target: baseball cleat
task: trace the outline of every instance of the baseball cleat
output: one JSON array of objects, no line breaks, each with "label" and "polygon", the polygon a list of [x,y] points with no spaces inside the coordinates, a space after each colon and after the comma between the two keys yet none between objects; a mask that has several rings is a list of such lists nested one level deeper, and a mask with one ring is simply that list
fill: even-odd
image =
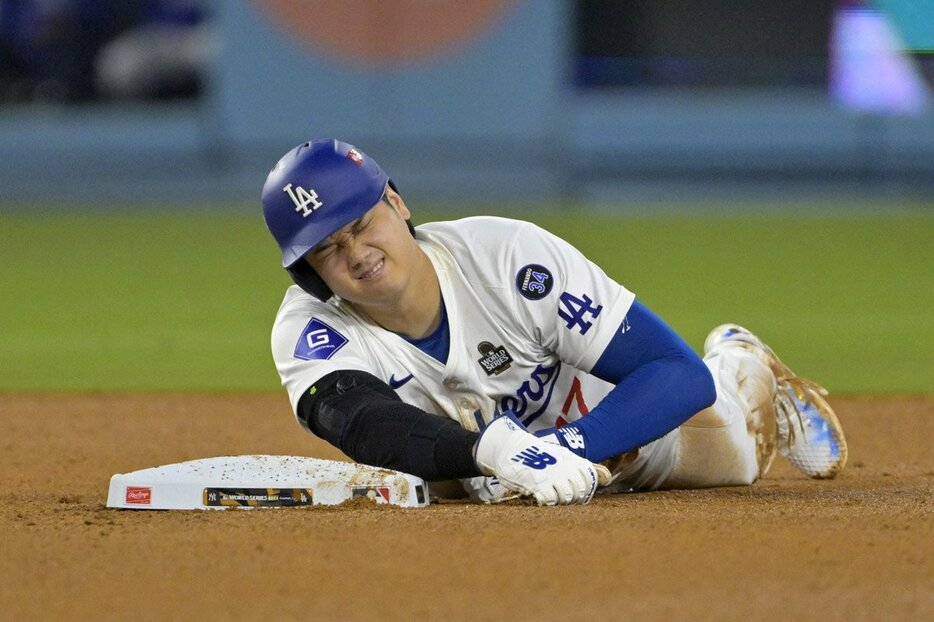
[{"label": "baseball cleat", "polygon": [[779,452],[796,468],[810,477],[821,479],[834,477],[844,468],[847,458],[847,445],[842,428],[833,410],[824,398],[828,392],[823,387],[792,372],[763,341],[746,329],[735,324],[724,324],[712,330],[705,341],[704,354],[723,347],[738,347],[754,353],[770,367],[776,378],[777,387],[775,406]]}]

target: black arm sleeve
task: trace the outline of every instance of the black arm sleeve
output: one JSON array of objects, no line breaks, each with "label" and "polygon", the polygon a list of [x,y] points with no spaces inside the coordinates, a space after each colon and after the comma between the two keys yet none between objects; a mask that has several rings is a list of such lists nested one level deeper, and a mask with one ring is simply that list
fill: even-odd
[{"label": "black arm sleeve", "polygon": [[299,401],[296,413],[300,423],[308,430],[331,443],[357,462],[413,474],[429,481],[472,477],[481,475],[473,459],[473,447],[479,435],[463,428],[450,419],[434,415],[403,402],[389,385],[369,373],[353,370],[340,370],[327,375],[307,390]]}]

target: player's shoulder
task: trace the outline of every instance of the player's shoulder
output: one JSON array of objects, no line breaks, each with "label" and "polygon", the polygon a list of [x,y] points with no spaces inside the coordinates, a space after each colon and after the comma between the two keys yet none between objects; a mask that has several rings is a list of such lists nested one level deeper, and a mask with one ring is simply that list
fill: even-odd
[{"label": "player's shoulder", "polygon": [[294,284],[287,290],[277,313],[271,332],[271,340],[274,359],[278,361],[290,361],[297,346],[311,332],[328,338],[323,341],[342,344],[360,337],[359,329],[349,312],[333,302],[333,298],[328,302],[322,302],[302,290]]},{"label": "player's shoulder", "polygon": [[335,325],[346,325],[347,319],[344,312],[336,305],[329,302],[322,302],[304,291],[295,284],[287,289],[282,302],[277,313],[272,333],[283,332],[288,332],[295,329],[295,323],[307,323],[309,318],[317,318]]},{"label": "player's shoulder", "polygon": [[[516,219],[488,216],[476,216],[453,221],[430,223],[417,227],[417,236],[422,242],[443,247],[457,266],[464,279],[476,288],[499,292],[510,289],[520,271],[527,267],[547,263],[552,254],[548,249],[554,236],[531,222]],[[443,256],[436,266],[445,266]]]},{"label": "player's shoulder", "polygon": [[428,222],[417,226],[416,231],[423,231],[439,232],[457,236],[464,236],[479,232],[497,233],[496,232],[507,234],[536,226],[532,223],[524,220],[490,215],[478,215],[452,220]]},{"label": "player's shoulder", "polygon": [[425,223],[416,227],[418,237],[434,241],[443,245],[453,251],[459,250],[475,253],[477,249],[500,250],[510,248],[513,242],[521,238],[540,234],[543,230],[535,224],[523,220],[493,216],[472,216],[456,220]]},{"label": "player's shoulder", "polygon": [[329,307],[332,306],[315,298],[296,285],[292,285],[286,289],[280,308],[279,313],[299,311],[303,312],[310,311],[316,311],[324,313],[330,312]]}]

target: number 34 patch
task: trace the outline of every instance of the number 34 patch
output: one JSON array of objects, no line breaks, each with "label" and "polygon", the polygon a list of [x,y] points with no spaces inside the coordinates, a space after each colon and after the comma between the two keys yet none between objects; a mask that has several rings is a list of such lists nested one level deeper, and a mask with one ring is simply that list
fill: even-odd
[{"label": "number 34 patch", "polygon": [[560,296],[560,305],[558,310],[558,314],[566,323],[566,328],[570,330],[577,328],[582,336],[592,327],[592,322],[588,320],[588,315],[591,319],[597,318],[602,310],[602,305],[595,305],[593,300],[586,294],[582,294],[580,298],[568,292],[563,292]]},{"label": "number 34 patch", "polygon": [[546,297],[552,289],[554,281],[553,277],[549,269],[539,264],[528,264],[520,269],[516,275],[516,279],[515,284],[518,291],[524,298],[531,300],[540,300]]}]

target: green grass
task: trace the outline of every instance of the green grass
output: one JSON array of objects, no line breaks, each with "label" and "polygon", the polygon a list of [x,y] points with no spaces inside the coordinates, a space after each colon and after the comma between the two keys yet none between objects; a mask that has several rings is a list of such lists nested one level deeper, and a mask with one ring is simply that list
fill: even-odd
[{"label": "green grass", "polygon": [[[0,391],[217,390],[276,390],[279,385],[269,349],[269,331],[288,278],[278,265],[278,253],[258,214],[235,211],[177,213],[155,216],[69,213],[58,208],[54,216],[0,215]],[[934,278],[934,214],[927,212],[730,216],[619,216],[575,210],[564,215],[551,211],[529,218],[574,243],[656,311],[699,349],[709,328],[726,321],[740,322],[760,334],[793,368],[839,392],[934,392]]]}]

